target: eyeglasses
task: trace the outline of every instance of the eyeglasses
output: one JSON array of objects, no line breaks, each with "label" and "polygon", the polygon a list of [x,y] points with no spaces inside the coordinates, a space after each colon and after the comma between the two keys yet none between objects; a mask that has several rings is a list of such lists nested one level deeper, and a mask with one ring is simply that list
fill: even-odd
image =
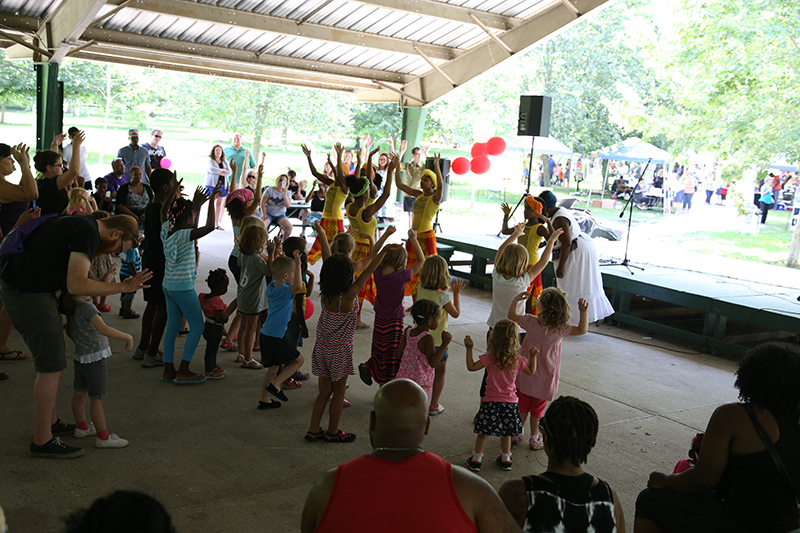
[{"label": "eyeglasses", "polygon": [[160,135],[155,135],[153,136],[160,139],[162,136]]}]

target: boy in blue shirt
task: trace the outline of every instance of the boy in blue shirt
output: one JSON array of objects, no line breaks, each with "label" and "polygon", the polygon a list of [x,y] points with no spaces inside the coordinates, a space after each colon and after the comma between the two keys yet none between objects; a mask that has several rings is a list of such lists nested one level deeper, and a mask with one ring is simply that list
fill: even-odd
[{"label": "boy in blue shirt", "polygon": [[[296,347],[287,342],[284,337],[292,312],[293,296],[304,289],[302,283],[294,283],[295,279],[300,280],[302,275],[301,250],[294,250],[293,259],[285,257],[277,257],[270,266],[274,277],[267,287],[268,311],[267,318],[261,330],[260,345],[263,366],[267,369],[264,377],[258,409],[262,410],[280,407],[281,403],[270,398],[270,394],[283,401],[289,400],[281,389],[283,382],[297,371],[305,360]],[[285,365],[279,374],[280,365]]]}]

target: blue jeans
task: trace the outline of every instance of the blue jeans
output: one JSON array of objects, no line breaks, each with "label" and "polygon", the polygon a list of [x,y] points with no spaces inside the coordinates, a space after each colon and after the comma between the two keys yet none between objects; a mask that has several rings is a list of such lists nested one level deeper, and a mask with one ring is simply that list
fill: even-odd
[{"label": "blue jeans", "polygon": [[167,323],[164,336],[163,362],[171,364],[174,360],[175,343],[181,324],[182,317],[186,317],[190,331],[186,339],[181,360],[191,362],[195,351],[204,330],[205,324],[198,297],[194,289],[179,291],[175,291],[163,288],[166,301],[167,313]]}]

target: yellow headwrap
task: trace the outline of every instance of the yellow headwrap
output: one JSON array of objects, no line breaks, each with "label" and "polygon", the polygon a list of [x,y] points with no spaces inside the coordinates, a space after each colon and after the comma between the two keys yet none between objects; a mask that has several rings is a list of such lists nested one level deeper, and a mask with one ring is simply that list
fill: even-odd
[{"label": "yellow headwrap", "polygon": [[532,196],[527,196],[525,199],[526,204],[535,212],[541,214],[543,208],[542,204],[538,201]]},{"label": "yellow headwrap", "polygon": [[436,175],[433,171],[429,169],[425,169],[421,175],[426,176],[430,178],[432,182],[434,190],[435,189],[437,188],[437,179]]}]

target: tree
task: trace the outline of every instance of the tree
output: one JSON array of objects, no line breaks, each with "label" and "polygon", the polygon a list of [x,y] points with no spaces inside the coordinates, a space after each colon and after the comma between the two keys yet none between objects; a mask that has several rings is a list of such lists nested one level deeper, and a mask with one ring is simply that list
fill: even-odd
[{"label": "tree", "polygon": [[28,60],[8,60],[4,50],[0,54],[0,124],[5,123],[5,113],[7,105],[27,107],[33,103],[35,96],[35,74],[32,62]]}]

